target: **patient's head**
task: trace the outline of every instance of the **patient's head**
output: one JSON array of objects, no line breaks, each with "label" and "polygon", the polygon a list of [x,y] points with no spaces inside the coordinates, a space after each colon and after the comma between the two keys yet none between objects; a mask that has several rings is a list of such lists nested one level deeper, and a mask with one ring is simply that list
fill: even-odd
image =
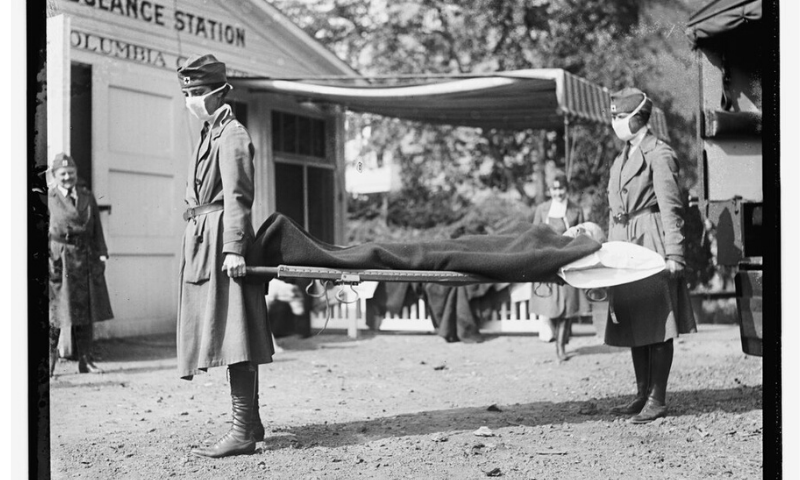
[{"label": "patient's head", "polygon": [[585,235],[600,243],[606,242],[606,237],[602,228],[594,222],[584,222],[568,229],[563,235],[575,238],[580,235]]}]

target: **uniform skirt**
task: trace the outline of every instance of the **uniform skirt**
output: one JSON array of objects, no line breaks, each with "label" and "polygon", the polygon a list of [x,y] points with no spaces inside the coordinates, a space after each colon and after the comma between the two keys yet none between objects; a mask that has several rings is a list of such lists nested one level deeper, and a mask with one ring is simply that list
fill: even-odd
[{"label": "uniform skirt", "polygon": [[681,334],[696,332],[696,325],[687,286],[683,279],[670,279],[667,272],[663,272],[639,281],[615,287],[609,289],[609,317],[606,324],[605,343],[612,346],[634,347],[660,343],[677,337]]}]

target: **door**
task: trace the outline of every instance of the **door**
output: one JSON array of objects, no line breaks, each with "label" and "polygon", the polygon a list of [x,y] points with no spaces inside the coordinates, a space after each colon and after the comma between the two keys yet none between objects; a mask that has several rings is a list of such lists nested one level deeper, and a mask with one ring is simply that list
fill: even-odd
[{"label": "door", "polygon": [[178,255],[183,227],[181,216],[190,134],[177,83],[172,77],[156,76],[146,67],[120,63],[93,68],[93,139],[94,191],[99,205],[106,206],[102,218],[110,255],[106,274],[116,320],[102,324],[98,336],[122,336],[169,332],[174,331],[177,302]]}]

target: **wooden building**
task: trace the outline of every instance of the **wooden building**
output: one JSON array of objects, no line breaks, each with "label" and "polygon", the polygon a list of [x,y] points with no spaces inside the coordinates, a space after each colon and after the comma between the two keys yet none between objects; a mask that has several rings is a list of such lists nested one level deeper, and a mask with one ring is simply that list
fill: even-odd
[{"label": "wooden building", "polygon": [[[110,256],[106,272],[116,319],[96,325],[97,337],[124,336],[170,332],[175,328],[180,237],[183,231],[184,191],[189,162],[202,125],[186,110],[175,70],[192,54],[212,53],[227,65],[229,77],[358,76],[355,72],[263,0],[227,2],[195,0],[49,0],[47,27],[47,69],[48,159],[60,151],[71,153],[78,164],[81,176],[98,200]],[[338,108],[305,107],[290,96],[251,92],[235,87],[229,97],[238,118],[249,128],[255,148],[256,192],[253,220],[256,229],[271,212],[280,211],[300,222],[314,235],[329,242],[342,243],[344,226],[344,112]]]}]

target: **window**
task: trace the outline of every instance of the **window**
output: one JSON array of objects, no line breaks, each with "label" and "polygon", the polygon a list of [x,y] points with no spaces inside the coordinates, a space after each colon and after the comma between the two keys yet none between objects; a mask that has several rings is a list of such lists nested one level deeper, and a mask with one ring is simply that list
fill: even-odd
[{"label": "window", "polygon": [[315,237],[329,243],[334,243],[334,208],[335,204],[334,171],[335,160],[326,156],[326,120],[278,111],[272,111],[272,143],[275,161],[276,210],[296,221]]},{"label": "window", "polygon": [[273,111],[272,118],[273,150],[277,152],[312,157],[323,160],[327,159],[326,150],[326,129],[325,120],[278,111]]}]

